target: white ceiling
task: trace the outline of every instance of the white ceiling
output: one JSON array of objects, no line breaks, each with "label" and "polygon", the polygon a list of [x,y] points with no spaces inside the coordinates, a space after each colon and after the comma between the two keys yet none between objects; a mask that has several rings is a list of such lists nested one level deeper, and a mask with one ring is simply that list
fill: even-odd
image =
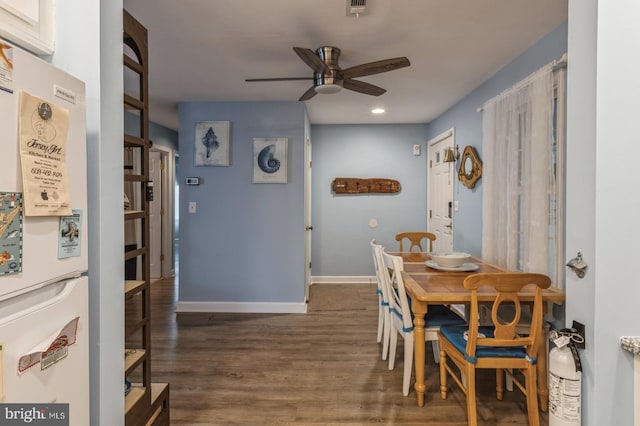
[{"label": "white ceiling", "polygon": [[[431,121],[567,19],[567,0],[367,0],[367,12],[359,17],[347,16],[347,0],[124,0],[124,7],[147,28],[149,36],[149,80],[151,120],[172,129],[178,129],[177,103],[184,101],[296,101],[311,85],[311,81],[245,82],[245,78],[311,77],[313,72],[293,51],[292,46],[315,48],[327,45],[341,48],[340,64],[342,68],[393,57],[405,56],[412,62],[410,67],[359,79],[384,88],[388,92],[378,97],[343,90],[336,94],[320,94],[305,102],[312,124],[407,123],[423,123]],[[370,110],[379,105],[388,111],[380,116],[371,115]]]}]

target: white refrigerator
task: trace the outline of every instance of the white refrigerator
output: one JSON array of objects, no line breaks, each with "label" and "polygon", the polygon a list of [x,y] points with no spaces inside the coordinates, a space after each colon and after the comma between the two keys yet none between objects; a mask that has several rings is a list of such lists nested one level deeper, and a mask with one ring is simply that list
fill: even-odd
[{"label": "white refrigerator", "polygon": [[0,38],[0,404],[69,404],[69,425],[85,426],[89,424],[89,351],[87,209],[86,108],[84,83],[48,63]]}]

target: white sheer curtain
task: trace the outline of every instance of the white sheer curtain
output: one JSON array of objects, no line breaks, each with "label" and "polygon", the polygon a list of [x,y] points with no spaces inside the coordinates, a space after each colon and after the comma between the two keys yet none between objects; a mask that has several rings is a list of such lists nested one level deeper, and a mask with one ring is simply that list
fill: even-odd
[{"label": "white sheer curtain", "polygon": [[509,269],[549,274],[550,197],[555,189],[553,166],[553,112],[554,104],[553,81],[553,67],[550,63],[506,92],[487,102],[483,107],[483,238],[482,255],[485,260]]}]

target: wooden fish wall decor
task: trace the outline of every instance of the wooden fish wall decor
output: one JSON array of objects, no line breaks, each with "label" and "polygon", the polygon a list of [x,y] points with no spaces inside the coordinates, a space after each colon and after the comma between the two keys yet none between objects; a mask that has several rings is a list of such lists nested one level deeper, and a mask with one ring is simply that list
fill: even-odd
[{"label": "wooden fish wall decor", "polygon": [[332,183],[332,191],[337,194],[351,194],[374,193],[396,193],[400,191],[401,187],[400,183],[396,180],[383,178],[335,178]]}]

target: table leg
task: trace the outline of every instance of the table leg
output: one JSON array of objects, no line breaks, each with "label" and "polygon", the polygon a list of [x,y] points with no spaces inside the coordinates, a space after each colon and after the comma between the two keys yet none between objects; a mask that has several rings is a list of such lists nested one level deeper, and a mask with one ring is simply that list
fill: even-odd
[{"label": "table leg", "polygon": [[[540,342],[537,360],[537,382],[540,410],[544,412],[548,411],[549,392],[548,389],[548,365],[547,361],[548,355],[547,335],[544,320],[543,324],[540,328]],[[545,307],[545,313],[546,311],[546,305]]]},{"label": "table leg", "polygon": [[415,383],[414,387],[416,391],[418,404],[420,407],[424,406],[424,396],[426,388],[425,383],[425,320],[424,318],[427,311],[427,306],[426,302],[417,300],[412,297],[412,308],[414,315],[414,353],[415,375]]}]

